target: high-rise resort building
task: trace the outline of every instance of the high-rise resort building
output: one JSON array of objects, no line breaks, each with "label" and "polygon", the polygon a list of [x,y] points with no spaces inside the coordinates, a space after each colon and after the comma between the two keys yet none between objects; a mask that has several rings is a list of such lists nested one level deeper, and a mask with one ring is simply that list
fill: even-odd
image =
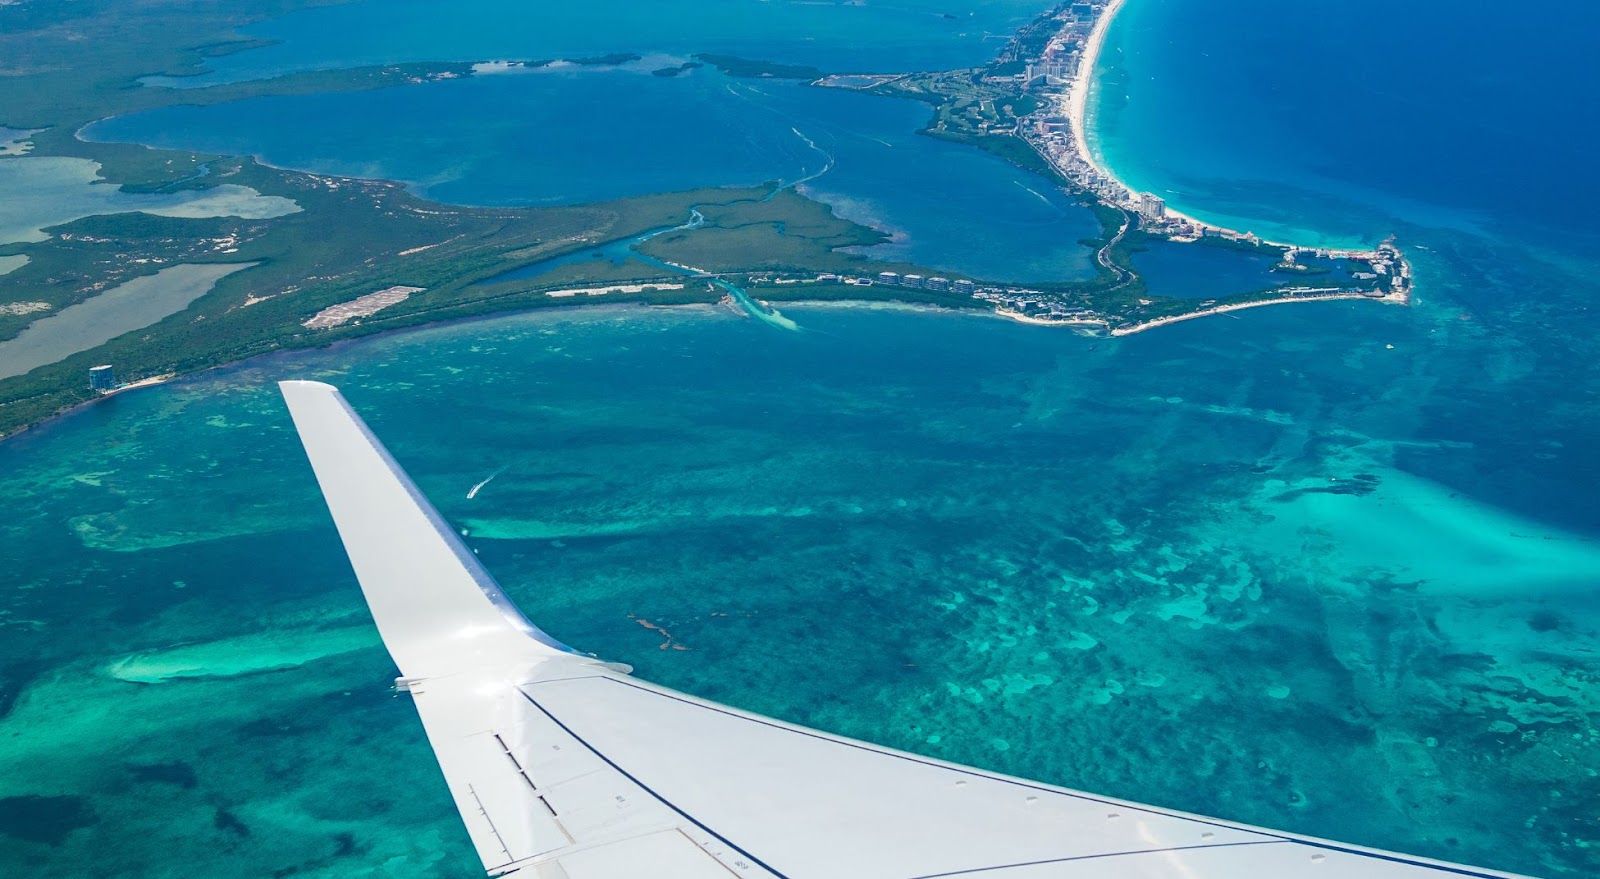
[{"label": "high-rise resort building", "polygon": [[1059,80],[1070,79],[1075,73],[1074,65],[1056,62],[1046,62],[1044,63],[1031,63],[1026,66],[1025,73],[1025,79],[1030,82],[1040,77],[1047,77]]},{"label": "high-rise resort building", "polygon": [[877,279],[878,283],[891,286],[898,285],[900,281],[900,277],[898,273],[891,271],[879,272]]},{"label": "high-rise resort building", "polygon": [[966,279],[958,279],[953,282],[952,288],[955,293],[971,295],[975,290],[975,285],[973,281]]},{"label": "high-rise resort building", "polygon": [[914,274],[909,274],[902,276],[901,285],[910,288],[922,288],[924,280],[922,276]]},{"label": "high-rise resort building", "polygon": [[1165,218],[1166,212],[1166,207],[1162,198],[1150,193],[1145,193],[1140,196],[1139,209],[1139,214],[1144,219],[1152,221],[1158,221]]},{"label": "high-rise resort building", "polygon": [[116,386],[113,367],[109,365],[99,365],[91,368],[89,372],[90,384],[90,389],[99,393],[108,393],[114,390]]},{"label": "high-rise resort building", "polygon": [[950,283],[949,279],[941,277],[931,277],[926,280],[924,286],[926,289],[938,291],[949,291]]}]

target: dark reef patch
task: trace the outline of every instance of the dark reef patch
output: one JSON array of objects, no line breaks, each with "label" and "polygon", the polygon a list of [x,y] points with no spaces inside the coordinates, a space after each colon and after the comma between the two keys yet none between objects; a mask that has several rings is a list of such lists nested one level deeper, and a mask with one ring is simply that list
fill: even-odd
[{"label": "dark reef patch", "polygon": [[1530,615],[1527,619],[1527,625],[1533,631],[1543,633],[1555,631],[1562,628],[1565,623],[1564,618],[1557,612],[1547,609],[1541,609]]},{"label": "dark reef patch", "polygon": [[70,795],[54,796],[24,795],[0,798],[0,833],[24,840],[54,845],[60,843],[74,830],[92,825],[98,821],[87,798]]},{"label": "dark reef patch", "polygon": [[232,811],[219,807],[214,814],[213,821],[215,827],[222,831],[231,833],[243,839],[252,835],[250,828]]},{"label": "dark reef patch", "polygon": [[4,719],[13,708],[17,699],[30,681],[36,676],[43,664],[32,662],[11,663],[0,672],[0,719]]},{"label": "dark reef patch", "polygon": [[148,764],[128,764],[128,769],[135,779],[142,782],[171,784],[184,789],[194,789],[198,782],[196,773],[192,765],[182,761],[173,761],[164,763]]}]

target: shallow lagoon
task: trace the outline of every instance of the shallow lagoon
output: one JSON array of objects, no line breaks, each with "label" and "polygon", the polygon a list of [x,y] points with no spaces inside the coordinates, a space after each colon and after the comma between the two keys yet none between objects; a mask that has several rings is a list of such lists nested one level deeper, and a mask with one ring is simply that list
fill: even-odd
[{"label": "shallow lagoon", "polygon": [[292,200],[277,196],[264,196],[248,187],[228,183],[205,190],[168,193],[130,193],[101,179],[99,164],[89,160],[64,157],[14,157],[0,159],[0,243],[35,242],[48,239],[45,229],[85,217],[103,214],[141,212],[170,217],[206,217],[233,216],[255,219],[281,216],[301,210]]},{"label": "shallow lagoon", "polygon": [[1273,274],[1272,269],[1280,260],[1272,255],[1245,254],[1240,251],[1211,246],[1151,240],[1133,254],[1132,263],[1151,292],[1158,295],[1202,299],[1255,290],[1282,283],[1286,280],[1281,274]]},{"label": "shallow lagoon", "polygon": [[818,3],[799,0],[701,0],[689,8],[647,0],[614,0],[529,7],[518,0],[470,0],[452,5],[447,16],[427,0],[366,0],[304,11],[249,27],[245,33],[277,44],[210,60],[211,71],[191,84],[267,77],[295,70],[336,68],[405,61],[581,58],[618,52],[721,53],[753,59],[817,66],[831,72],[886,72],[953,68],[986,62],[1016,29],[1050,4],[1036,0],[899,0],[895,2]]},{"label": "shallow lagoon", "polygon": [[31,135],[38,132],[30,130],[12,129],[0,125],[0,157],[13,157],[27,154],[32,148]]},{"label": "shallow lagoon", "polygon": [[577,203],[705,186],[805,181],[801,191],[832,205],[839,214],[890,232],[892,242],[865,252],[992,280],[1068,280],[1092,276],[1091,251],[1079,242],[1099,232],[1093,217],[1039,177],[974,148],[917,135],[929,114],[926,105],[791,82],[738,80],[704,68],[671,79],[649,75],[650,67],[679,59],[665,59],[615,68],[568,67],[474,77],[366,93],[267,98],[206,107],[179,107],[105,120],[86,129],[88,137],[228,154],[254,154],[273,164],[324,173],[403,180],[432,199],[467,204]]},{"label": "shallow lagoon", "polygon": [[123,334],[149,326],[180,311],[211,290],[222,277],[252,266],[256,263],[182,264],[168,267],[152,275],[135,278],[97,294],[84,301],[34,321],[13,338],[0,341],[0,378],[15,376],[90,349]]}]

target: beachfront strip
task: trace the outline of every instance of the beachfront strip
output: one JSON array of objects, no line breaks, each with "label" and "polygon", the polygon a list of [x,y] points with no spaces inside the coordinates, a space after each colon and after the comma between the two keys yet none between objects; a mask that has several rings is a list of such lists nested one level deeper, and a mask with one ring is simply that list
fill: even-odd
[{"label": "beachfront strip", "polygon": [[[1270,298],[1219,306],[1203,301],[1195,312],[1110,327],[1114,335],[1123,335],[1183,320],[1260,305],[1341,298],[1364,298],[1402,304],[1408,302],[1412,286],[1412,268],[1392,239],[1371,250],[1336,250],[1263,240],[1252,233],[1225,228],[1171,210],[1157,194],[1136,192],[1097,161],[1086,136],[1086,116],[1095,67],[1110,24],[1126,0],[1070,0],[1045,15],[1056,29],[1037,55],[1027,59],[1023,72],[1014,75],[1025,92],[1038,97],[1039,109],[1017,120],[1017,131],[1069,184],[1124,212],[1130,225],[1136,222],[1144,232],[1180,242],[1216,239],[1223,243],[1248,247],[1268,246],[1282,249],[1282,271],[1303,269],[1306,258],[1351,261],[1353,279],[1370,283],[1361,288],[1324,288],[1290,287],[1274,291]],[[1031,309],[1001,306],[1001,313],[1039,323],[1081,324],[1082,317],[1065,309],[1039,310],[1048,303],[1007,303],[1036,305]]]},{"label": "beachfront strip", "polygon": [[884,271],[873,277],[820,273],[812,277],[781,276],[768,274],[741,276],[741,281],[757,296],[762,286],[815,285],[877,286],[956,293],[990,304],[998,315],[1024,323],[1073,328],[1090,335],[1126,336],[1188,320],[1270,305],[1335,300],[1371,300],[1404,305],[1405,296],[1375,288],[1356,289],[1334,286],[1292,286],[1275,289],[1269,298],[1224,302],[1214,299],[1198,300],[1193,310],[1135,321],[1109,317],[1084,306],[1064,303],[1058,293],[1025,287],[982,285],[969,279],[950,279]]},{"label": "beachfront strip", "polygon": [[1041,109],[1019,121],[1018,134],[1030,142],[1063,177],[1112,206],[1138,216],[1142,229],[1179,241],[1219,238],[1252,245],[1265,244],[1286,248],[1285,262],[1292,265],[1300,255],[1356,260],[1370,264],[1373,273],[1387,278],[1383,299],[1405,301],[1411,284],[1410,265],[1391,242],[1372,250],[1332,250],[1303,247],[1290,242],[1265,241],[1254,234],[1221,227],[1171,210],[1157,194],[1136,192],[1098,163],[1086,137],[1086,116],[1095,67],[1111,22],[1126,0],[1077,0],[1060,5],[1048,15],[1059,23],[1057,30],[1038,57],[1030,60],[1022,74],[1023,87],[1041,97]]}]

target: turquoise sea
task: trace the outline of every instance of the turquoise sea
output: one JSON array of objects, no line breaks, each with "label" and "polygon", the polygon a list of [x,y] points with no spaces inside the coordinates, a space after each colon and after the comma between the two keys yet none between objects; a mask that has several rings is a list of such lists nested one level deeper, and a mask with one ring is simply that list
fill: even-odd
[{"label": "turquoise sea", "polygon": [[[1117,340],[1092,340],[994,319],[891,308],[786,307],[798,334],[715,309],[598,309],[457,324],[247,364],[105,402],[0,444],[0,573],[0,863],[45,876],[91,862],[111,876],[469,876],[478,870],[409,705],[387,690],[393,670],[376,639],[272,381],[307,376],[338,383],[527,613],[564,642],[637,666],[640,676],[739,706],[946,759],[1248,822],[1548,877],[1600,875],[1600,507],[1597,229],[1582,213],[1596,182],[1580,144],[1597,132],[1586,44],[1600,11],[1559,3],[1533,25],[1494,4],[1130,0],[1107,45],[1094,133],[1111,167],[1188,212],[1330,241],[1398,236],[1419,268],[1419,297],[1410,309],[1347,301],[1256,309]],[[373,162],[442,198],[475,199],[503,172],[509,201],[537,200],[542,174],[495,159],[489,135],[452,126],[474,168],[450,182],[427,180],[389,139],[304,109],[449,105],[427,86],[290,107],[320,149],[301,154],[249,127],[250,106],[196,111],[143,131],[136,116],[115,137],[240,146],[286,164]],[[792,126],[838,159],[811,187],[872,187],[873,165],[845,176],[854,130],[946,162],[912,133],[922,108],[846,111],[843,96],[760,82],[749,113],[749,172],[794,177],[818,169]],[[357,3],[262,25],[281,45],[223,60],[238,73],[370,61],[362,40],[342,59],[320,23],[373,10]],[[1017,214],[997,201],[943,239],[953,262],[979,259]],[[694,182],[698,150],[649,139],[624,171]],[[1212,296],[1207,257],[1155,252],[1140,256],[1168,284]],[[888,185],[868,192],[875,217],[918,216],[916,192]],[[679,96],[751,87],[700,69]],[[985,191],[954,164],[938,184],[956,196]],[[394,33],[420,33],[422,7],[395,4]],[[605,45],[605,51],[700,51],[685,43]],[[557,157],[578,153],[560,129],[545,129]],[[452,57],[474,57],[469,36],[452,36]],[[527,104],[578,99],[549,88]],[[916,248],[919,226],[889,221]]]}]

